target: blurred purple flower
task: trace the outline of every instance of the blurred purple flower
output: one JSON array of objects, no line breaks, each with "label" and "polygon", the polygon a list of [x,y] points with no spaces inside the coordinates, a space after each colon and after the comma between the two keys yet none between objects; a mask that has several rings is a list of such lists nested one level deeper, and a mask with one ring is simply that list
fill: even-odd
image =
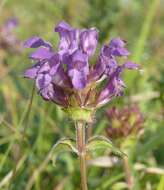
[{"label": "blurred purple flower", "polygon": [[6,23],[5,23],[3,28],[5,29],[3,30],[10,31],[11,31],[19,25],[18,20],[16,18],[12,18],[8,20],[7,19]]},{"label": "blurred purple flower", "polygon": [[5,24],[4,25],[0,27],[0,47],[6,50],[13,52],[17,52],[17,53],[21,52],[22,48],[22,46],[21,42],[16,36],[13,32],[14,29],[18,27],[19,24],[17,19],[16,18],[12,18],[8,20],[7,20]]},{"label": "blurred purple flower", "polygon": [[[24,76],[35,80],[38,91],[44,99],[55,102],[65,108],[78,106],[84,108],[95,108],[103,105],[108,102],[114,97],[122,95],[125,85],[121,78],[121,74],[124,69],[138,69],[138,65],[128,60],[127,57],[129,54],[128,50],[125,48],[126,42],[119,38],[112,39],[110,43],[103,46],[98,57],[96,65],[89,65],[89,61],[91,57],[94,54],[97,47],[98,39],[98,32],[96,28],[86,29],[79,29],[73,28],[68,24],[64,22],[60,22],[55,28],[55,32],[59,32],[60,39],[57,52],[53,50],[51,43],[44,40],[39,37],[35,36],[26,41],[24,45],[26,47],[38,49],[32,53],[29,58],[37,62],[34,66],[26,70]],[[97,86],[103,80],[107,81],[103,89],[98,90]],[[125,61],[122,65],[119,65],[117,61],[117,57],[124,57]]]}]

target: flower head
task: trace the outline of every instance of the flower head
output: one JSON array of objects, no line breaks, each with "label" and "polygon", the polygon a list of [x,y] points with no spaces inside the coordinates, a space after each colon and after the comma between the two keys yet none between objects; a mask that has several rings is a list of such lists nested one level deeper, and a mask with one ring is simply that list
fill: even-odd
[{"label": "flower head", "polygon": [[108,110],[107,110],[106,114],[107,118],[109,121],[109,126],[107,129],[107,133],[110,138],[116,139],[128,137],[132,135],[137,135],[141,130],[143,126],[144,120],[143,116],[138,106],[134,104],[135,105],[130,106],[126,106],[121,109],[114,107]]},{"label": "flower head", "polygon": [[[25,47],[32,48],[37,48],[34,52],[30,54],[29,58],[37,63],[25,71],[24,76],[31,79],[35,80],[39,94],[46,100],[54,102],[66,109],[73,108],[94,110],[108,102],[114,97],[122,95],[125,85],[121,78],[121,74],[124,69],[138,69],[138,65],[127,60],[129,53],[127,49],[125,48],[126,42],[119,38],[115,38],[108,44],[102,47],[97,59],[97,63],[93,65],[89,64],[90,60],[94,54],[97,47],[98,39],[98,32],[96,28],[84,29],[77,29],[64,22],[60,22],[55,28],[55,32],[59,33],[60,39],[57,52],[55,51],[50,43],[36,36],[29,39],[25,42]],[[122,65],[118,65],[117,57],[124,57],[125,61]],[[100,91],[98,87],[100,82],[106,80],[106,85]]]}]

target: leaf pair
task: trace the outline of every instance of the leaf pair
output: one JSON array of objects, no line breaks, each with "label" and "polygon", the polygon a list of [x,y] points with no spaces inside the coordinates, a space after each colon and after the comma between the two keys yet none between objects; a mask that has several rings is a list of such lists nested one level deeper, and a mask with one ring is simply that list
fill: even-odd
[{"label": "leaf pair", "polygon": [[[125,154],[116,147],[113,144],[109,139],[103,136],[94,136],[88,140],[86,146],[86,148],[87,154],[91,154],[94,153],[99,150],[110,150],[115,154],[120,155],[118,156],[123,156],[127,155]],[[57,157],[60,153],[65,152],[72,152],[78,155],[78,151],[76,147],[76,143],[74,139],[66,138],[62,138],[64,139],[59,140],[54,146],[52,150],[53,160],[53,164],[55,165]]]}]

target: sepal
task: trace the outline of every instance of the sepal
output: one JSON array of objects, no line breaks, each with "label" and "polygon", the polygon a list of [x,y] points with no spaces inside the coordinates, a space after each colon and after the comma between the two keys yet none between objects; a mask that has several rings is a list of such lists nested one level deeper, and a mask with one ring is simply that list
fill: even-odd
[{"label": "sepal", "polygon": [[77,107],[71,107],[67,108],[63,108],[63,110],[69,117],[75,121],[82,121],[89,122],[87,123],[93,122],[94,115],[95,111],[94,109],[90,109]]}]

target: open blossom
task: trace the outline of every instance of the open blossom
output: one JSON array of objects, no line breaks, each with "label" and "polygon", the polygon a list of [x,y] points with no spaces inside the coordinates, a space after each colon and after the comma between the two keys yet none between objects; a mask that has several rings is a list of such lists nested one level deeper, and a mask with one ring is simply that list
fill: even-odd
[{"label": "open blossom", "polygon": [[[36,36],[32,37],[25,42],[25,47],[30,48],[37,48],[34,52],[30,54],[29,58],[35,62],[36,62],[33,66],[25,71],[24,76],[31,79],[35,80],[39,94],[46,100],[54,102],[64,108],[68,108],[73,107],[93,109],[101,106],[110,101],[113,97],[122,96],[125,85],[121,77],[121,73],[126,69],[138,69],[138,65],[128,60],[129,51],[125,48],[126,42],[120,38],[112,39],[109,44],[103,45],[97,58],[97,62],[92,65],[89,63],[96,50],[98,41],[98,31],[96,28],[84,29],[77,29],[64,22],[60,22],[55,28],[55,32],[59,33],[60,39],[57,51],[53,49],[52,44]],[[124,63],[120,65],[118,64],[117,57],[123,57]],[[101,81],[105,81],[105,87],[100,88]]]}]

